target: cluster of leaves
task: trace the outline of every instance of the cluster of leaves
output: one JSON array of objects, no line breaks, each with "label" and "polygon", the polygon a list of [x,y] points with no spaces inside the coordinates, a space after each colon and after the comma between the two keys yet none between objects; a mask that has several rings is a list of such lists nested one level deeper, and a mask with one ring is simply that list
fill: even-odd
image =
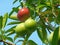
[{"label": "cluster of leaves", "polygon": [[[13,42],[13,39],[8,35],[6,30],[4,29],[7,25],[7,21],[9,16],[8,17],[8,13],[4,14],[4,16],[0,16],[0,42],[6,41],[9,40],[11,42]],[[8,30],[10,30],[9,28]]]},{"label": "cluster of leaves", "polygon": [[[0,29],[1,31],[0,30],[1,34],[2,35],[1,38],[4,40],[5,40],[5,37],[8,40],[12,41],[13,40],[15,41],[17,38],[21,38],[17,34],[14,36],[14,39],[12,39],[12,38],[8,37],[10,35],[15,33],[14,29],[16,25],[22,22],[18,21],[18,19],[14,19],[15,20],[15,22],[9,22],[7,25],[13,25],[16,24],[15,26],[12,27],[13,27],[7,30],[7,31],[4,30],[4,28],[6,26],[7,20],[8,18],[10,18],[11,15],[15,12],[17,13],[20,7],[22,8],[22,7],[26,7],[29,8],[30,11],[30,16],[37,21],[37,29],[36,30],[39,37],[43,43],[45,43],[46,45],[50,43],[48,42],[48,34],[47,34],[47,31],[50,33],[50,32],[54,32],[54,36],[53,36],[53,39],[52,39],[53,41],[52,41],[52,45],[56,45],[58,43],[56,42],[58,40],[58,33],[59,31],[58,30],[60,30],[59,28],[56,27],[56,25],[58,25],[58,27],[59,27],[59,24],[60,24],[60,13],[59,13],[60,12],[60,7],[59,7],[60,6],[60,1],[59,0],[14,0],[13,4],[14,4],[18,1],[20,2],[20,5],[16,7],[13,7],[11,12],[9,13],[9,17],[8,14],[5,14],[5,16],[4,17],[0,16],[1,18],[0,20],[1,20],[1,22],[0,22]],[[28,43],[27,44],[29,44],[29,45],[37,45],[34,41],[31,40],[28,40]],[[25,40],[20,40],[16,42],[23,41],[25,45]],[[51,23],[54,22],[54,26]],[[2,19],[3,19],[3,22],[2,22]],[[6,33],[8,33],[7,35]],[[2,37],[4,37],[3,39]],[[38,19],[37,18],[38,18]],[[13,19],[12,19],[13,20]],[[6,34],[6,35],[5,34]],[[28,37],[28,36],[27,36]],[[25,39],[25,38],[24,38]]]}]

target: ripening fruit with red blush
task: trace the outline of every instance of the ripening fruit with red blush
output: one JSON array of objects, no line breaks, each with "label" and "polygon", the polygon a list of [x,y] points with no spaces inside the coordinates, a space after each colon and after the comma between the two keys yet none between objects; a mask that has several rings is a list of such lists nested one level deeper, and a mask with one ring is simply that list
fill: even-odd
[{"label": "ripening fruit with red blush", "polygon": [[28,18],[29,18],[29,13],[30,13],[28,8],[23,8],[19,10],[17,16],[19,20],[23,22],[24,21]]}]

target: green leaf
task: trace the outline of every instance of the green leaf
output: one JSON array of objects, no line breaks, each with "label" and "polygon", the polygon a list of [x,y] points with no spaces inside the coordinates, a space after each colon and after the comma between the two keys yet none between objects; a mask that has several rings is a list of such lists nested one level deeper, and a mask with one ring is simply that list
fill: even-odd
[{"label": "green leaf", "polygon": [[0,29],[0,40],[2,40],[2,34]]},{"label": "green leaf", "polygon": [[5,33],[9,33],[10,32],[15,30],[13,29],[17,26],[14,26],[12,27],[6,31],[5,32]]},{"label": "green leaf", "polygon": [[13,42],[13,39],[12,38],[5,35],[3,36],[3,40],[8,40],[12,42]]},{"label": "green leaf", "polygon": [[3,29],[6,25],[8,18],[8,13],[5,13],[3,18],[3,22],[1,23],[3,23],[2,25]]},{"label": "green leaf", "polygon": [[12,10],[9,14],[9,18],[13,13],[14,11]]},{"label": "green leaf", "polygon": [[19,36],[17,34],[14,36],[14,42]]},{"label": "green leaf", "polygon": [[47,32],[45,28],[42,28],[43,37],[46,42],[47,36]]},{"label": "green leaf", "polygon": [[5,32],[4,34],[5,31],[4,30],[0,30],[0,40],[4,39],[5,41],[4,37],[5,39],[5,34],[4,36]]},{"label": "green leaf", "polygon": [[58,41],[59,31],[59,27],[55,29],[54,32],[52,40],[51,45],[57,45]]},{"label": "green leaf", "polygon": [[42,9],[46,6],[42,4],[41,4],[35,8],[37,9],[36,12],[43,10]]},{"label": "green leaf", "polygon": [[14,0],[13,4],[14,4],[19,0]]},{"label": "green leaf", "polygon": [[40,5],[36,7],[36,9],[40,9],[46,6],[42,4],[40,4]]},{"label": "green leaf", "polygon": [[47,40],[47,33],[45,29],[43,28],[42,30],[38,29],[37,32],[37,33],[39,37],[43,43],[48,43],[46,42]]},{"label": "green leaf", "polygon": [[9,36],[15,33],[14,29],[13,31],[11,31],[6,35]]},{"label": "green leaf", "polygon": [[27,45],[37,45],[37,43],[33,42],[35,41],[29,40],[28,41]]},{"label": "green leaf", "polygon": [[10,22],[6,25],[12,25],[22,23],[19,21],[12,21],[14,22]]},{"label": "green leaf", "polygon": [[42,32],[42,30],[37,30],[38,35],[40,39],[44,42]]},{"label": "green leaf", "polygon": [[19,7],[18,9],[19,6],[18,7],[14,7],[12,8],[14,12],[15,10],[16,14],[19,10]]},{"label": "green leaf", "polygon": [[23,40],[18,40],[15,44],[20,43],[18,42],[23,42]]},{"label": "green leaf", "polygon": [[3,40],[4,40],[8,39],[6,37],[8,36],[4,35],[3,34],[3,38],[2,36]]},{"label": "green leaf", "polygon": [[3,18],[4,17],[0,16],[0,29],[2,29],[2,22]]},{"label": "green leaf", "polygon": [[19,9],[20,5],[16,7],[13,7],[11,12],[9,14],[9,18],[15,11],[17,13]]},{"label": "green leaf", "polygon": [[6,30],[1,30],[1,34],[4,35],[5,31]]},{"label": "green leaf", "polygon": [[14,28],[17,26],[13,26],[13,27],[9,29],[6,31],[4,32],[8,34],[6,35],[9,36],[15,33],[15,32]]},{"label": "green leaf", "polygon": [[13,42],[13,39],[10,37],[6,37],[6,39],[12,42]]}]

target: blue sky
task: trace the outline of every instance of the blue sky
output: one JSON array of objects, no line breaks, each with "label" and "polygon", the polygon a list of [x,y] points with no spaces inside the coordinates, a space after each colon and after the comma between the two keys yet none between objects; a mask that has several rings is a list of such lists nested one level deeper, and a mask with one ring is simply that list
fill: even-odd
[{"label": "blue sky", "polygon": [[[0,15],[4,15],[4,13],[8,12],[8,13],[13,9],[11,8],[19,5],[19,2],[17,2],[17,3],[13,5],[12,2],[15,0],[0,0]],[[39,45],[42,45],[42,43],[40,39],[38,37],[36,31],[30,36],[29,40],[30,39],[34,41]],[[7,30],[9,27],[6,27]],[[19,45],[20,45],[20,43],[16,44]],[[10,19],[9,21],[11,21]],[[14,36],[13,34],[12,36]]]}]

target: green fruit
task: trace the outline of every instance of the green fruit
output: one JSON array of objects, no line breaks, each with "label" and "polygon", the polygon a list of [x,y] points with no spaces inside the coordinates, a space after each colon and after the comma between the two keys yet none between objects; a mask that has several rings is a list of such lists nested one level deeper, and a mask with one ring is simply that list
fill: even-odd
[{"label": "green fruit", "polygon": [[26,20],[25,23],[26,28],[31,28],[29,29],[36,27],[36,21],[31,18],[30,18]]},{"label": "green fruit", "polygon": [[8,18],[15,20],[18,20],[17,15],[12,15]]},{"label": "green fruit", "polygon": [[21,36],[22,36],[26,34],[26,30],[25,25],[24,23],[21,23],[17,25],[15,29],[15,32]]}]

